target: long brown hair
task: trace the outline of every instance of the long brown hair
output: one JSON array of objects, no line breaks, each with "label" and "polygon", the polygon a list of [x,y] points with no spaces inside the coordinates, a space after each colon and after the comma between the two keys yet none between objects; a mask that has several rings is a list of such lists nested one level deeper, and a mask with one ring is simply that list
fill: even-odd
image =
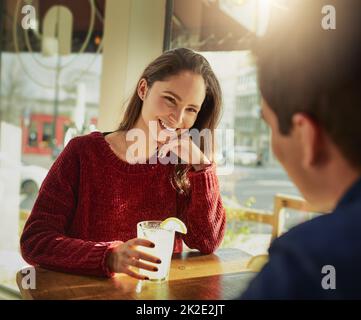
[{"label": "long brown hair", "polygon": [[[206,88],[206,95],[200,111],[194,124],[191,129],[196,129],[200,131],[203,129],[209,129],[214,138],[214,130],[218,124],[221,112],[222,98],[221,89],[217,79],[207,60],[201,55],[189,49],[183,48],[177,48],[164,53],[149,64],[145,69],[139,79],[135,90],[131,97],[122,121],[118,127],[118,131],[129,130],[133,128],[141,113],[143,102],[140,98],[137,91],[138,85],[141,79],[146,79],[149,90],[156,81],[163,81],[184,71],[190,71],[203,77]],[[176,164],[171,182],[173,186],[179,193],[188,195],[189,191],[189,181],[187,177],[187,172],[191,169],[192,165]],[[203,153],[205,148],[204,143],[200,143],[199,148]]]}]

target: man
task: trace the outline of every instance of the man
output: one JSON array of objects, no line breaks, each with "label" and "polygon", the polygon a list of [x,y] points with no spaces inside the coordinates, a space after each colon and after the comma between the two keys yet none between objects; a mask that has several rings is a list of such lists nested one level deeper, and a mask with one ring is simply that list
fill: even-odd
[{"label": "man", "polygon": [[273,242],[269,250],[269,261],[242,295],[242,299],[330,299],[361,298],[361,2],[356,0],[302,0],[292,2],[287,10],[278,9],[271,19],[267,33],[259,42],[255,51],[258,65],[260,90],[263,98],[262,114],[272,133],[272,147],[275,155],[308,202],[322,211],[333,211],[294,228]]}]

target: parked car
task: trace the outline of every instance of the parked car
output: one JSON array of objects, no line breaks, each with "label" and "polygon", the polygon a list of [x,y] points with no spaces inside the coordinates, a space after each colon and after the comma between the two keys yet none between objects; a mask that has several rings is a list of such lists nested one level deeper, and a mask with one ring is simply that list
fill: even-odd
[{"label": "parked car", "polygon": [[244,146],[235,146],[234,149],[234,160],[235,164],[244,165],[257,165],[261,164],[260,161],[260,157],[254,149],[250,147]]},{"label": "parked car", "polygon": [[20,171],[21,179],[21,186],[20,193],[28,195],[28,196],[37,194],[43,181],[45,178],[48,172],[48,170],[42,167],[34,165],[26,165],[22,163]]}]

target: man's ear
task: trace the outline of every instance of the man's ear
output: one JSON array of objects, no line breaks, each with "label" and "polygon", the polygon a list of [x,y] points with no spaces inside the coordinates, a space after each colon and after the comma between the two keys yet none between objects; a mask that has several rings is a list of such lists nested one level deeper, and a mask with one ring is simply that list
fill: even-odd
[{"label": "man's ear", "polygon": [[139,97],[142,101],[146,97],[148,90],[148,86],[147,82],[145,78],[142,78],[139,82],[138,84],[137,91]]},{"label": "man's ear", "polygon": [[302,164],[305,168],[317,165],[324,159],[324,147],[323,143],[322,134],[319,125],[309,116],[303,113],[295,113],[292,118],[294,134],[297,134],[297,139],[300,144],[302,151]]}]

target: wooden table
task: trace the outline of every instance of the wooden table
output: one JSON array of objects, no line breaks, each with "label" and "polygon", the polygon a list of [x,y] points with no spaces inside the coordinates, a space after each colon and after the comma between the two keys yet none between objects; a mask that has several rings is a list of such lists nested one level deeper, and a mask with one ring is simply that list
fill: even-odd
[{"label": "wooden table", "polygon": [[17,275],[17,282],[23,299],[100,299],[171,300],[184,300],[233,299],[239,295],[246,287],[255,274],[246,268],[247,263],[252,256],[238,249],[221,249],[210,255],[202,255],[198,252],[188,252],[174,255],[171,266],[169,281],[158,283],[147,281],[140,281],[123,274],[118,274],[111,279],[69,274],[51,271],[36,267],[36,289],[23,289],[21,285],[24,274],[19,271]]}]

